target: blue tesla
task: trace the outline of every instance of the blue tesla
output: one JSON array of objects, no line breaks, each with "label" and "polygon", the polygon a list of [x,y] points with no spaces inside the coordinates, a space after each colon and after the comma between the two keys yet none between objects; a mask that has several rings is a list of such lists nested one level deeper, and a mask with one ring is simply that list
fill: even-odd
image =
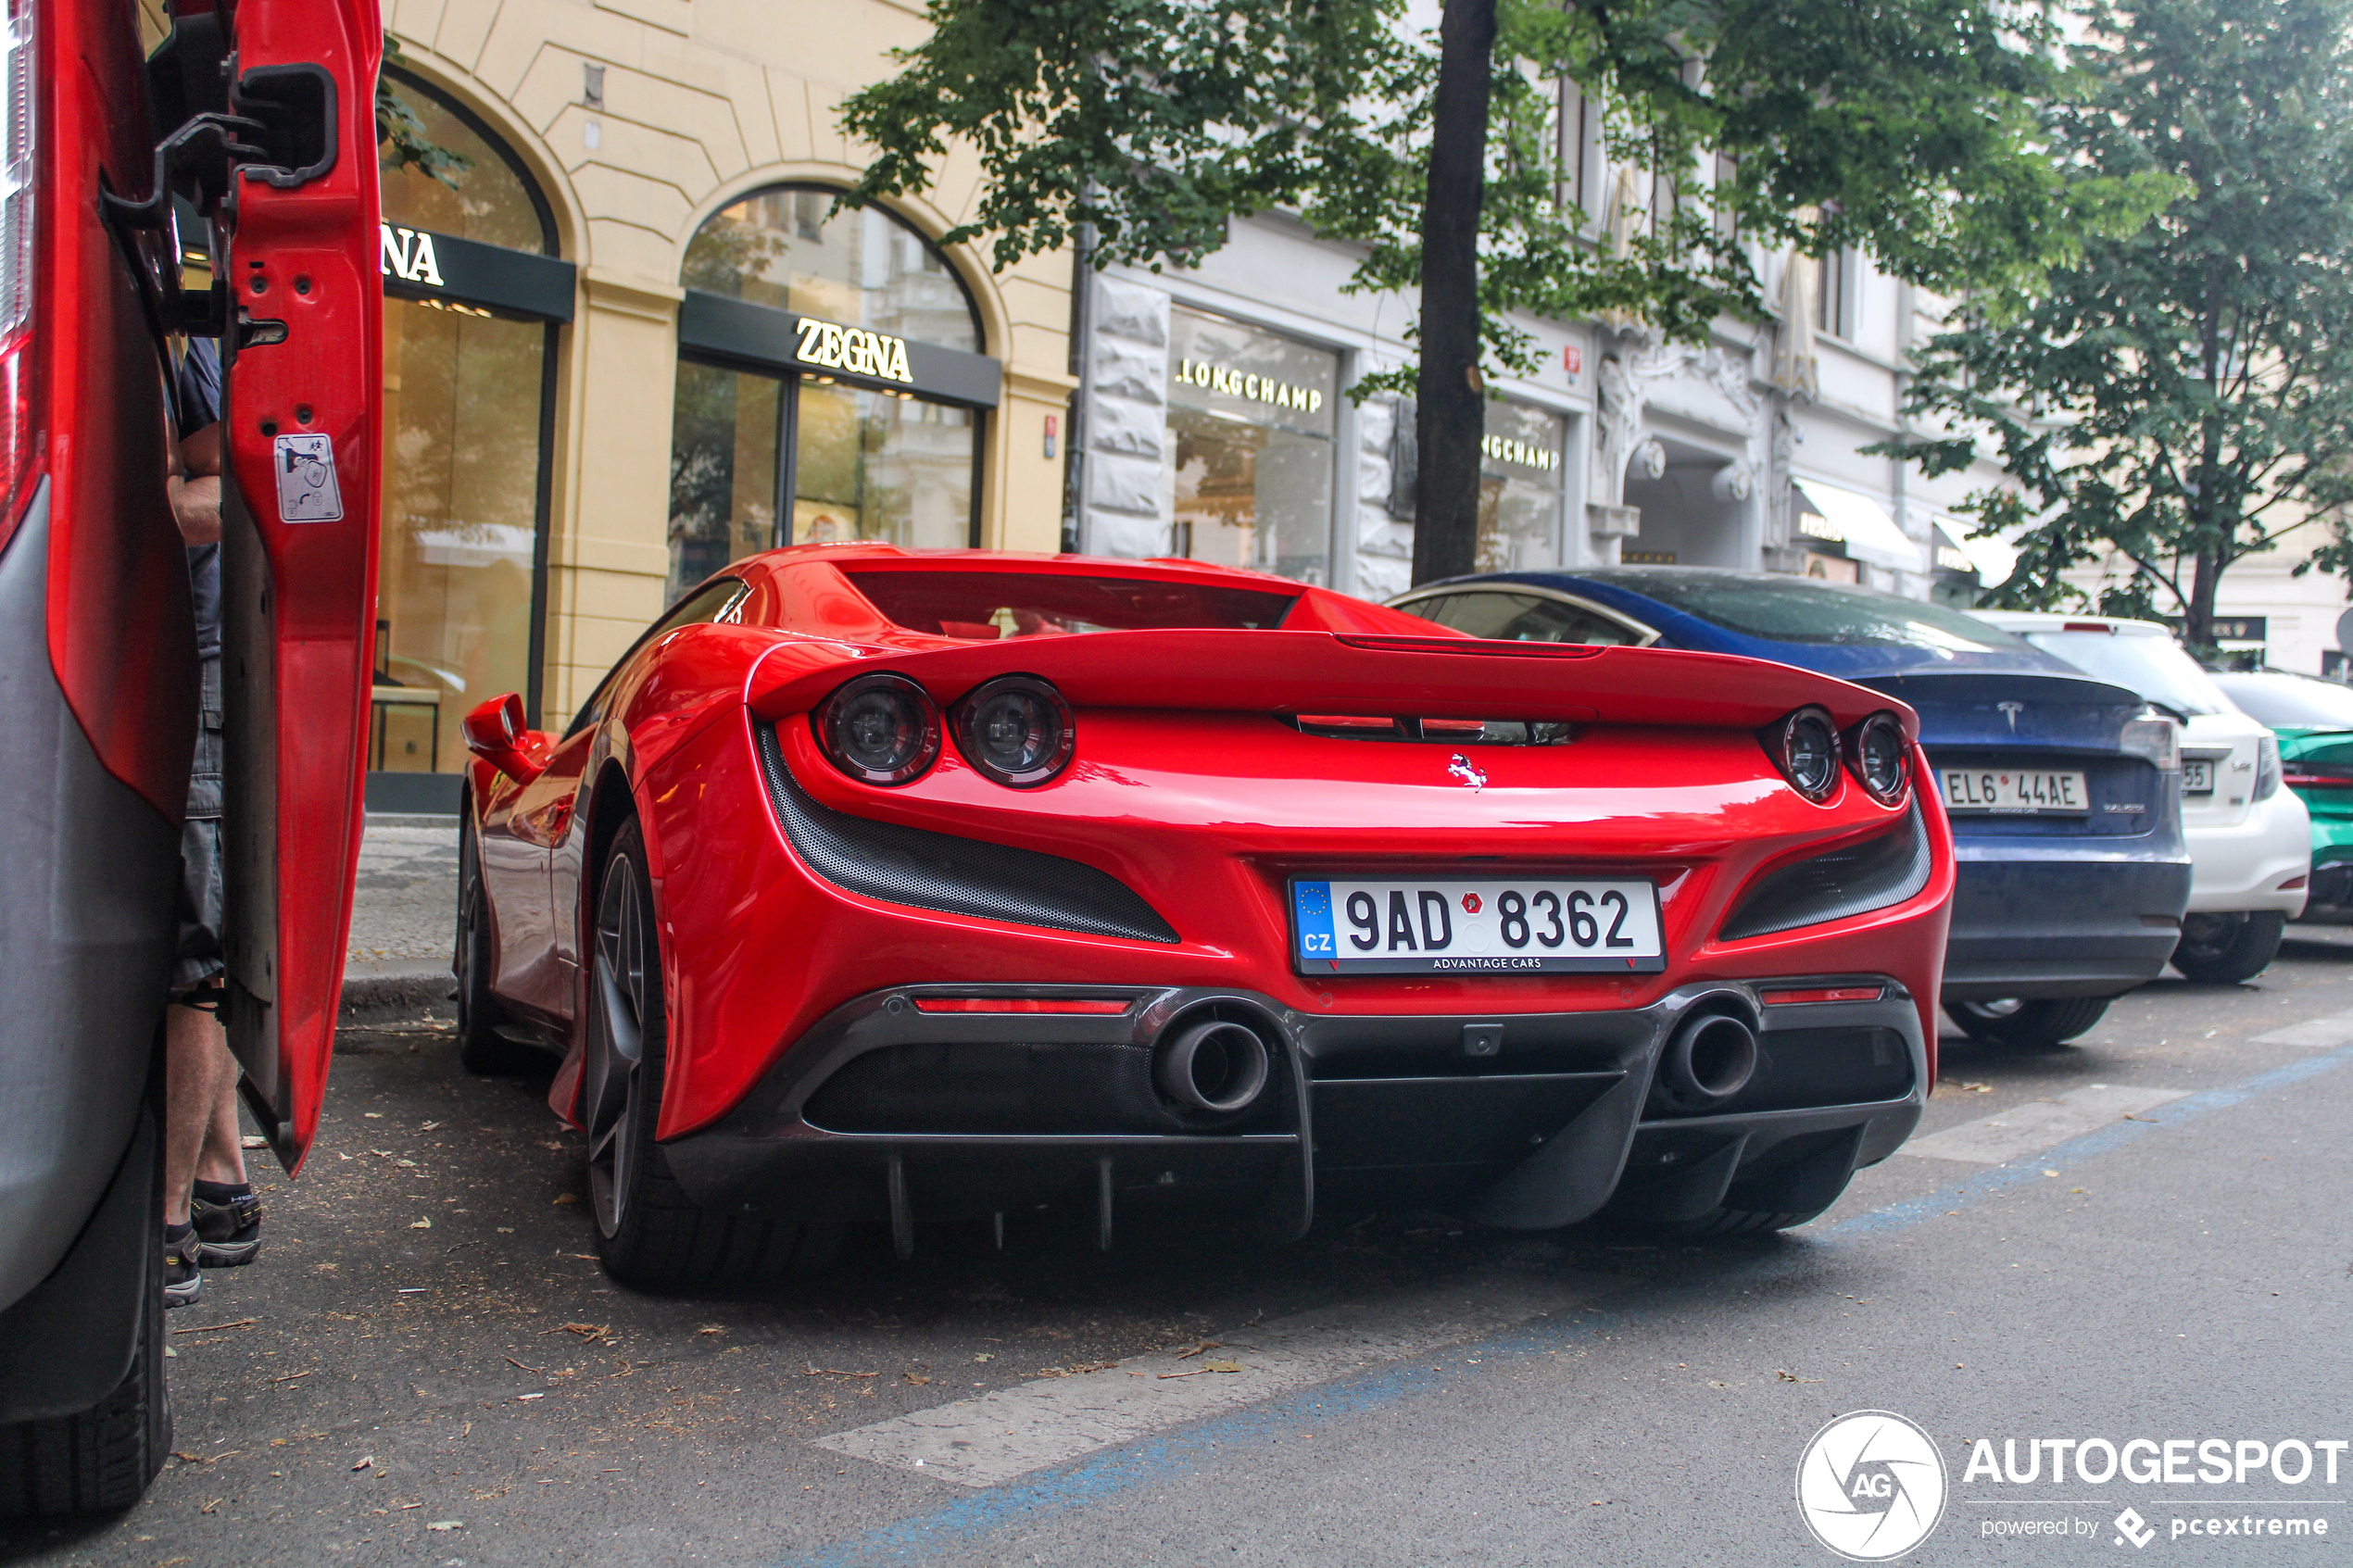
[{"label": "blue tesla", "polygon": [[2090,1029],[2113,997],[2158,975],[2177,944],[2193,873],[2181,822],[2177,726],[2130,691],[2099,682],[2014,636],[1955,610],[1864,587],[1778,574],[1692,567],[1610,567],[1581,571],[1491,574],[1424,584],[1390,602],[1394,607],[1477,637],[1663,646],[1753,657],[1798,666],[1868,685],[1909,704],[1920,714],[1922,745],[1953,824],[1958,870],[1942,1002],[1961,1029],[1985,1042],[2034,1048],[2056,1046]]}]

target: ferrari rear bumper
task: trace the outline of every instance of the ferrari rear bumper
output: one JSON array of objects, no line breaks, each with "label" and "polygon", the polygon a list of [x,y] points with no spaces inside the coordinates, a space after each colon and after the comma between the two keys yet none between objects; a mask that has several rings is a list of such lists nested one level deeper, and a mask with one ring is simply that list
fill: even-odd
[{"label": "ferrari rear bumper", "polygon": [[[674,1175],[699,1204],[812,1220],[891,1220],[904,1245],[913,1221],[975,1217],[1036,1203],[1075,1200],[1098,1206],[1106,1237],[1116,1210],[1144,1203],[1261,1213],[1278,1232],[1303,1232],[1318,1202],[1445,1206],[1502,1228],[1543,1229],[1582,1220],[1608,1203],[1647,1219],[1692,1218],[1724,1203],[1758,1211],[1801,1212],[1835,1196],[1854,1170],[1891,1154],[1919,1121],[1929,1078],[1918,1004],[1893,979],[1853,975],[1685,985],[1642,1010],[1536,1014],[1379,1016],[1302,1013],[1256,992],[1181,987],[911,985],[863,995],[820,1021],[724,1120],[663,1146]],[[1263,1040],[1269,1069],[1263,1092],[1230,1111],[1187,1106],[1170,1087],[1169,1052],[1204,1022],[1238,1025]],[[1663,1086],[1661,1061],[1683,1024],[1704,1013],[1726,1013],[1755,1032],[1755,1069],[1739,1090],[1696,1105]],[[1828,992],[1859,999],[1781,1001],[1781,994]]]}]

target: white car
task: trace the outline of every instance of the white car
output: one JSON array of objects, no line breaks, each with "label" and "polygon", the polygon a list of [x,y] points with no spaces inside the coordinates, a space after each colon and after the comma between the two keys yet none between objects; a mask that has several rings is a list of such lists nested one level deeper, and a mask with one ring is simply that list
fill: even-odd
[{"label": "white car", "polygon": [[2194,862],[2193,888],[2181,942],[2171,961],[2187,977],[2208,983],[2237,983],[2259,973],[2274,957],[2286,922],[2303,911],[2310,872],[2311,833],[2308,809],[2296,794],[2283,788],[2278,740],[2266,726],[2242,712],[2159,623],[2105,617],[1988,610],[1971,613],[2106,682],[2127,687],[2183,723],[2183,826]]}]

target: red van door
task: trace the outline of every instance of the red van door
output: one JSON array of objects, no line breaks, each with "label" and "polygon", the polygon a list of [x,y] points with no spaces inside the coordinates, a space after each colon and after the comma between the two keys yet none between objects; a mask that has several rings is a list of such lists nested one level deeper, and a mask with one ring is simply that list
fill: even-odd
[{"label": "red van door", "polygon": [[263,123],[274,166],[240,168],[220,267],[233,320],[224,345],[223,689],[228,757],[224,782],[231,1044],[246,1069],[246,1093],[287,1169],[297,1168],[315,1130],[335,1026],[362,819],[363,745],[370,707],[379,512],[382,311],[373,94],[382,38],[374,0],[235,0],[232,19],[238,74],[232,112]]}]

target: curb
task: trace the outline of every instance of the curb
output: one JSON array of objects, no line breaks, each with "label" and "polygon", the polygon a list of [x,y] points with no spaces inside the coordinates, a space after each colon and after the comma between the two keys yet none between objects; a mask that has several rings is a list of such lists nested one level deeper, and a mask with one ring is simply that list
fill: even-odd
[{"label": "curb", "polygon": [[347,963],[342,984],[338,1022],[344,1024],[385,1022],[412,1018],[430,1010],[448,1011],[453,1005],[456,982],[447,964],[425,960]]}]

